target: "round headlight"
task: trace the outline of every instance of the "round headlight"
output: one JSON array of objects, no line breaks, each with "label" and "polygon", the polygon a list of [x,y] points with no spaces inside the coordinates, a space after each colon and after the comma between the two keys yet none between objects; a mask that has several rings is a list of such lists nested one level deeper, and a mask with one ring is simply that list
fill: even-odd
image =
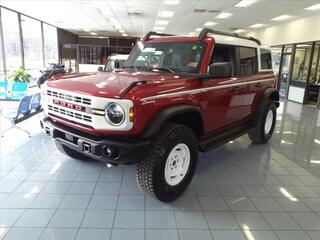
[{"label": "round headlight", "polygon": [[125,118],[125,112],[121,106],[119,104],[115,103],[110,103],[107,107],[105,116],[108,121],[112,124],[114,125],[118,125],[122,124]]}]

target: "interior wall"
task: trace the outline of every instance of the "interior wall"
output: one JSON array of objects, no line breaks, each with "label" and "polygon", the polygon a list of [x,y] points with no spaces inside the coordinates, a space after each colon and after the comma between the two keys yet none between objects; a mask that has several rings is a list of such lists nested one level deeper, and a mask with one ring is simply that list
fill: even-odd
[{"label": "interior wall", "polygon": [[264,45],[279,45],[284,44],[297,43],[320,40],[320,14],[316,14],[311,16],[291,21],[257,31],[249,33],[248,35],[258,38]]},{"label": "interior wall", "polygon": [[58,42],[59,50],[59,59],[67,58],[71,57],[72,58],[76,58],[76,51],[73,49],[66,49],[62,48],[62,45],[65,44],[78,44],[79,39],[78,35],[75,34],[70,32],[63,29],[58,28],[57,31]]}]

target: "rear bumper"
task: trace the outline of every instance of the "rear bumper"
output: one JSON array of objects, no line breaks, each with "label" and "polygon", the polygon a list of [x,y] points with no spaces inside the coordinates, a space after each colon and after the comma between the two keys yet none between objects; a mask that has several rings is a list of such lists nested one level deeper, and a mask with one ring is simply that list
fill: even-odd
[{"label": "rear bumper", "polygon": [[90,135],[81,131],[76,130],[56,122],[48,118],[42,120],[44,129],[46,134],[52,137],[57,141],[62,144],[93,159],[108,163],[115,164],[132,164],[140,162],[144,157],[144,155],[150,145],[150,141],[128,140],[122,141],[124,140],[109,139],[104,136],[100,136]]}]

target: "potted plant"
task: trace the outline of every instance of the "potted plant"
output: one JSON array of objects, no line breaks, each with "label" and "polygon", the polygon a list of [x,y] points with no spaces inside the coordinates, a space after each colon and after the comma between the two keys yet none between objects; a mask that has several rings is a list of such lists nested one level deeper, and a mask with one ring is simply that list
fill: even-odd
[{"label": "potted plant", "polygon": [[8,75],[8,78],[9,82],[16,82],[25,83],[29,83],[31,79],[31,75],[25,71],[25,69],[21,66],[16,70],[11,71]]},{"label": "potted plant", "polygon": [[20,99],[27,94],[28,84],[29,83],[31,79],[31,75],[25,71],[25,69],[21,66],[16,70],[11,71],[8,75],[8,80],[11,85],[12,85],[11,92],[9,95],[9,98],[14,99]]}]

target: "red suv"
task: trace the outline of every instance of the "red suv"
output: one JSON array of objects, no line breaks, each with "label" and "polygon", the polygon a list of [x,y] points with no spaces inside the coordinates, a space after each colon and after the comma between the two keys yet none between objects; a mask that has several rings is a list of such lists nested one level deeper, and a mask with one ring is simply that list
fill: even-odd
[{"label": "red suv", "polygon": [[199,151],[205,152],[247,133],[254,143],[263,144],[271,138],[276,123],[276,108],[279,104],[278,82],[271,69],[271,51],[261,45],[257,39],[207,29],[203,29],[197,37],[182,37],[150,32],[135,46],[123,68],[114,72],[74,73],[54,75],[42,88],[46,116],[43,120],[45,132],[54,138],[56,144],[60,151],[73,158],[80,159],[95,159],[112,165],[137,163],[137,182],[143,192],[165,202],[174,201],[186,188],[194,175]]}]

